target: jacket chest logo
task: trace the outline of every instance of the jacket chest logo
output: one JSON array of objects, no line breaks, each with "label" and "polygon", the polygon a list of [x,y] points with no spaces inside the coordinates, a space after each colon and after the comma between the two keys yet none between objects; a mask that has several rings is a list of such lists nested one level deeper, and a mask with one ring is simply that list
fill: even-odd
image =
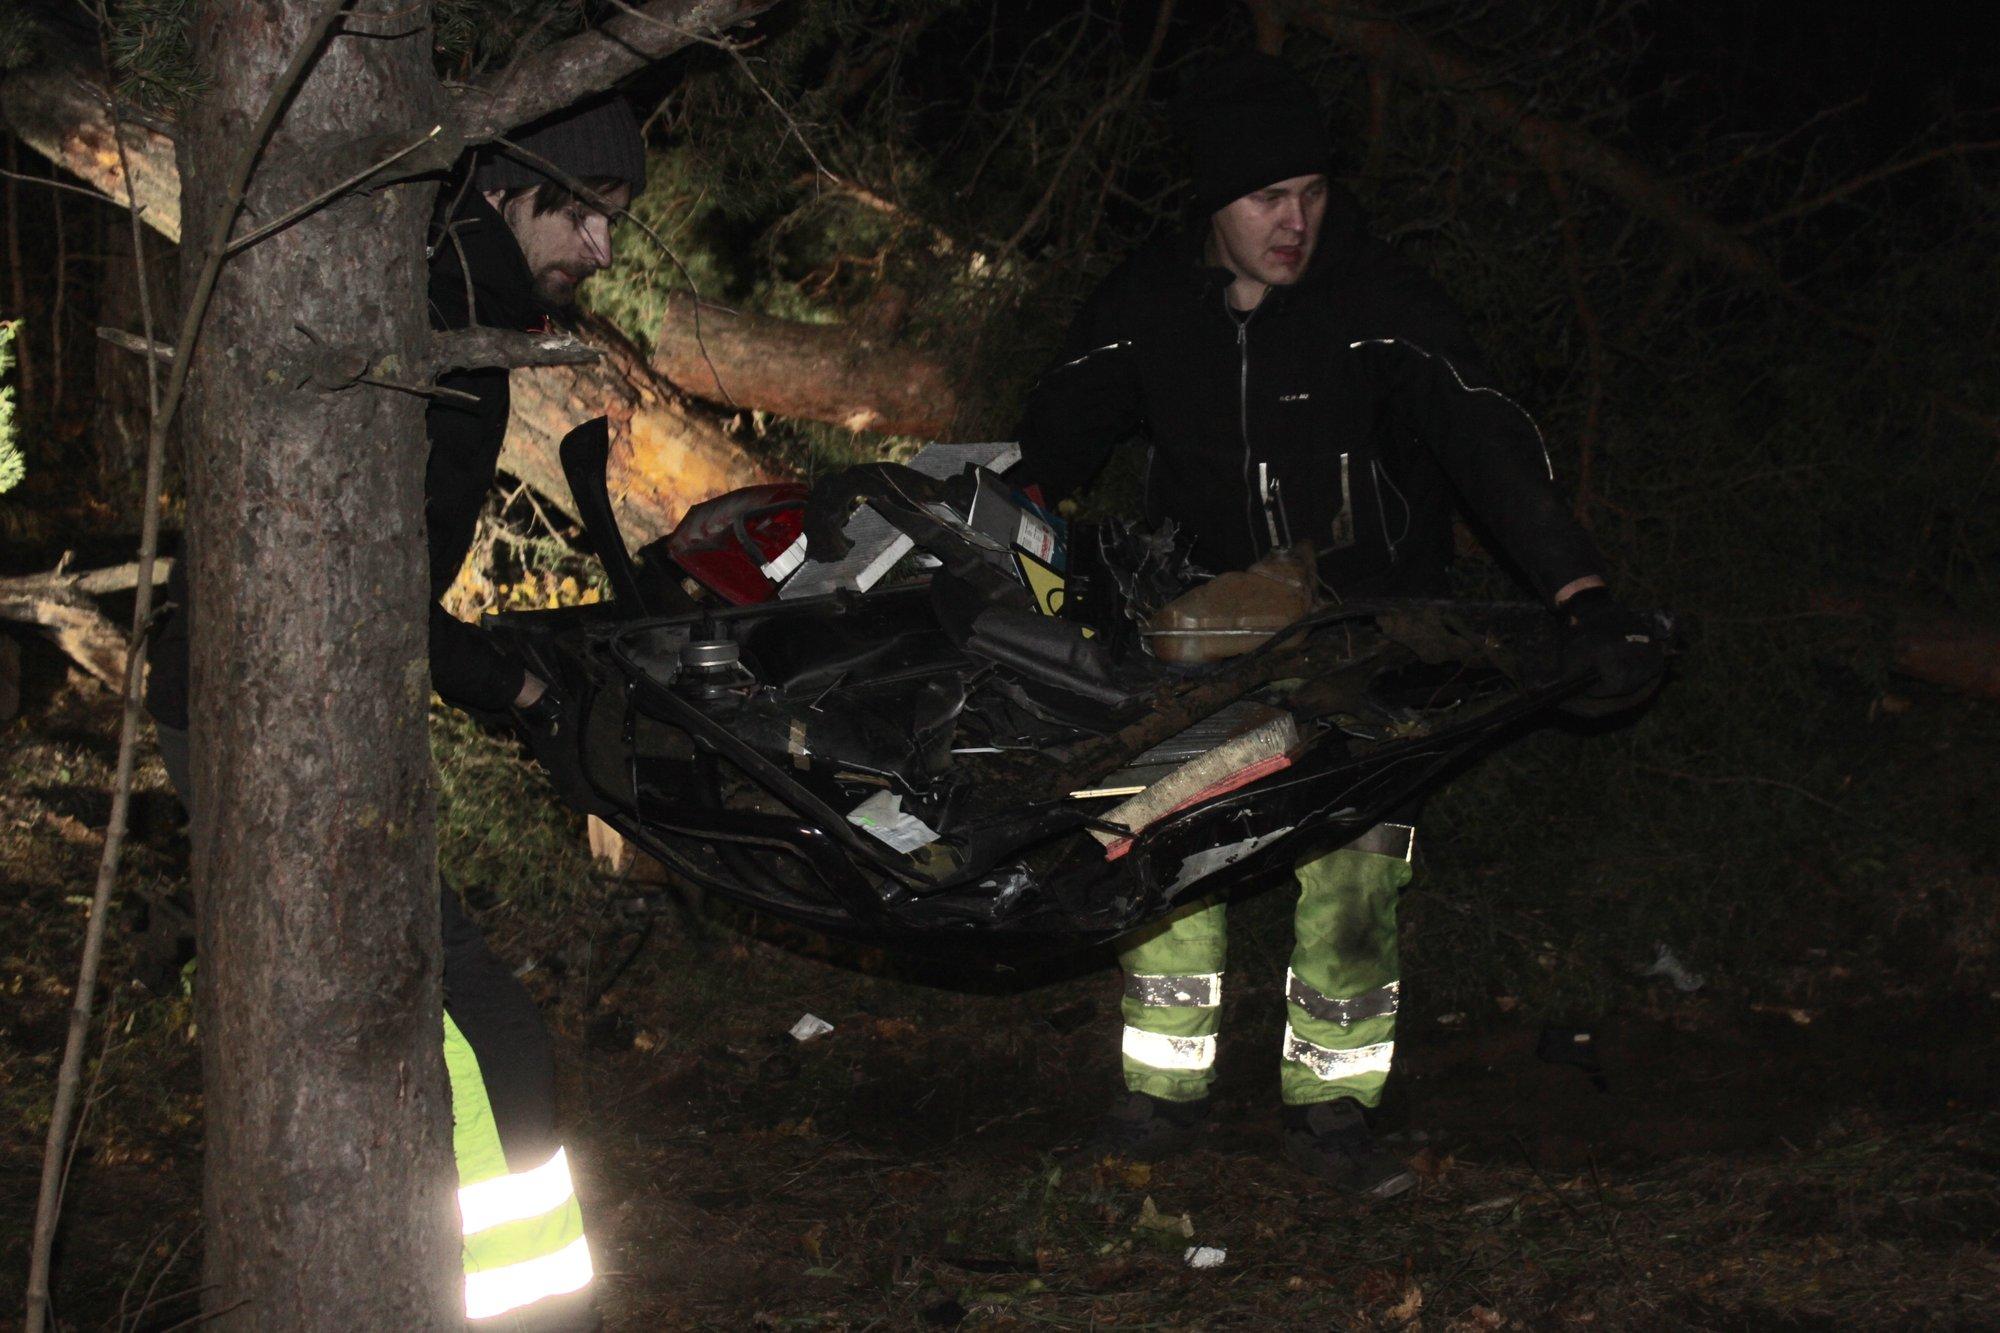
[{"label": "jacket chest logo", "polygon": [[1311,396],[1310,392],[1299,392],[1279,395],[1277,401],[1281,403],[1298,402],[1308,400]]}]

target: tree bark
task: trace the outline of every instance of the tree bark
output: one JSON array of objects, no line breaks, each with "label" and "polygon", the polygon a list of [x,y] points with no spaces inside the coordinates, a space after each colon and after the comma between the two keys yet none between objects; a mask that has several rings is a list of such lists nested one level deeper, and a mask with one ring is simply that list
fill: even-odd
[{"label": "tree bark", "polygon": [[[427,710],[422,399],[359,385],[323,394],[284,368],[309,347],[302,326],[327,345],[368,347],[415,365],[427,349],[423,241],[432,190],[408,185],[344,199],[225,263],[193,352],[182,426],[189,461],[194,849],[201,963],[198,992],[206,1112],[204,1313],[218,1329],[417,1329],[461,1326],[449,1103],[441,1055],[440,949]],[[249,186],[242,230],[295,202],[269,183],[275,173],[336,156],[355,135],[419,135],[441,110],[425,21],[401,10],[398,37],[330,36],[277,124]],[[182,200],[192,242],[236,206],[226,184],[284,70],[329,0],[199,0],[190,36],[207,90],[180,128]],[[196,300],[204,255],[183,246],[183,291]]]},{"label": "tree bark", "polygon": [[669,298],[668,313],[656,335],[652,367],[691,394],[713,402],[838,425],[847,429],[937,438],[948,433],[959,407],[959,389],[948,366],[941,360],[852,325],[820,325],[737,312],[683,295]]}]

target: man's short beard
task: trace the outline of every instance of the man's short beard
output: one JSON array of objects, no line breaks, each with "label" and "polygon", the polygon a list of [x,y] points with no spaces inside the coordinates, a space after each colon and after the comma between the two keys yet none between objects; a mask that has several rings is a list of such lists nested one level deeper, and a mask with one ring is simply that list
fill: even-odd
[{"label": "man's short beard", "polygon": [[570,314],[575,310],[580,282],[569,282],[565,279],[565,287],[558,289],[550,277],[558,270],[548,269],[533,275],[533,284],[537,294],[548,307],[557,313]]}]

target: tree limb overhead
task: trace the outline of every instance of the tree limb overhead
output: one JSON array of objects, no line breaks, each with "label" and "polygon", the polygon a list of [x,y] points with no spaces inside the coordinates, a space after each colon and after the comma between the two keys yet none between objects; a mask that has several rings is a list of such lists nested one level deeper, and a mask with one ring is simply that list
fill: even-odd
[{"label": "tree limb overhead", "polygon": [[611,86],[641,68],[698,41],[712,40],[728,28],[771,8],[777,0],[654,0],[617,16],[594,29],[569,38],[512,65],[488,86],[475,85],[460,92],[458,139],[468,145],[481,143]]}]

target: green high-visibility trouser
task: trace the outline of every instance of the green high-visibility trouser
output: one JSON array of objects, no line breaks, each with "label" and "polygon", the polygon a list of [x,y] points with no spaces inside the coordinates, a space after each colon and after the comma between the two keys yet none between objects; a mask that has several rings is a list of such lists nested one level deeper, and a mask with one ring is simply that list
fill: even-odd
[{"label": "green high-visibility trouser", "polygon": [[578,1291],[591,1282],[593,1270],[565,1151],[559,1146],[544,1163],[510,1172],[476,1054],[449,1014],[445,1016],[444,1050],[452,1097],[463,1241],[466,1315],[471,1320],[493,1319],[545,1299]]},{"label": "green high-visibility trouser", "polygon": [[[1397,897],[1412,875],[1414,827],[1383,823],[1341,849],[1296,865],[1300,893],[1294,920],[1294,947],[1286,980],[1287,1017],[1280,1062],[1282,1101],[1296,1106],[1352,1097],[1366,1107],[1379,1104],[1393,1055],[1399,987],[1396,924]],[[1122,1062],[1127,1088],[1167,1100],[1186,1101],[1204,1097],[1213,1078],[1226,950],[1226,902],[1215,898],[1191,904],[1130,935],[1119,956],[1124,975]]]}]

